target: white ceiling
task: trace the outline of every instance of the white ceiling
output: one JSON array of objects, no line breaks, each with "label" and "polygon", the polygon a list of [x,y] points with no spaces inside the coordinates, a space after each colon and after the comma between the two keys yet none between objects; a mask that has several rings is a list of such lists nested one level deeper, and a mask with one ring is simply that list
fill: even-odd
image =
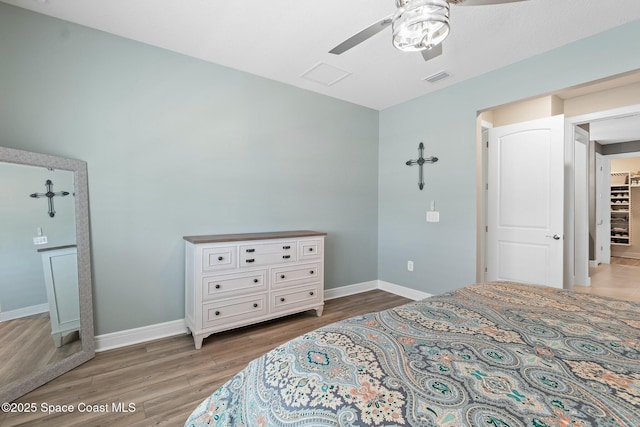
[{"label": "white ceiling", "polygon": [[640,115],[632,115],[630,116],[594,121],[589,124],[590,139],[596,141],[601,144],[610,144],[640,140]]},{"label": "white ceiling", "polygon": [[[3,2],[201,59],[379,110],[397,104],[628,22],[640,19],[640,0],[536,0],[487,6],[451,6],[451,33],[444,43],[444,55],[425,63],[419,53],[405,53],[395,50],[391,44],[390,28],[340,56],[329,54],[329,50],[355,33],[395,11],[395,0],[246,0],[242,1],[200,0],[0,0]],[[300,77],[320,62],[352,74],[329,86]],[[453,77],[431,84],[422,79],[441,71],[447,71]]]}]

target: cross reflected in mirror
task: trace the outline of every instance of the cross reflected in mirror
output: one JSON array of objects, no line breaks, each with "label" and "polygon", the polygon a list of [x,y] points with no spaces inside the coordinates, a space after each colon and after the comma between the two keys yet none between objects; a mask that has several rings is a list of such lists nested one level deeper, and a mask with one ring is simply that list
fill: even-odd
[{"label": "cross reflected in mirror", "polygon": [[424,187],[423,166],[426,163],[434,163],[438,161],[438,158],[433,156],[424,159],[424,146],[421,141],[418,148],[419,154],[419,158],[415,160],[408,160],[405,164],[409,166],[418,165],[419,167],[419,177],[418,186],[421,191]]},{"label": "cross reflected in mirror", "polygon": [[46,193],[34,193],[30,194],[30,197],[35,198],[48,197],[48,212],[49,216],[53,218],[55,215],[55,213],[53,201],[53,197],[58,196],[63,197],[69,195],[70,193],[66,191],[54,192],[53,193],[52,188],[53,184],[51,180],[46,180],[45,184],[47,191]]}]

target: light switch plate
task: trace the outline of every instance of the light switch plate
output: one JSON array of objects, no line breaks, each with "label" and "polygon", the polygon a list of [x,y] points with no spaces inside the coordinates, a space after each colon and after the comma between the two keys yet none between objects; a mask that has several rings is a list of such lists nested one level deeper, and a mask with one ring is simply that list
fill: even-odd
[{"label": "light switch plate", "polygon": [[439,212],[437,211],[427,211],[426,217],[426,221],[429,222],[439,222]]}]

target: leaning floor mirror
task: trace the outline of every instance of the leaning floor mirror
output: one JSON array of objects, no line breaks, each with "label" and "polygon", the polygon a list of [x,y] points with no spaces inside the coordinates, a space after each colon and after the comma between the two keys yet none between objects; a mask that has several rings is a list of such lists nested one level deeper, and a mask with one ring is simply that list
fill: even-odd
[{"label": "leaning floor mirror", "polygon": [[92,302],[87,165],[84,161],[0,147],[0,361],[0,402],[10,402],[94,357],[95,351]]}]

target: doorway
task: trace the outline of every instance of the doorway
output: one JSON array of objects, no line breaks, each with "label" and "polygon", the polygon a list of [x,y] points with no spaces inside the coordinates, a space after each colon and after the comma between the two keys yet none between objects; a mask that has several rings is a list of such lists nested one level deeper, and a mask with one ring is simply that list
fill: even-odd
[{"label": "doorway", "polygon": [[[636,211],[640,206],[640,126],[640,114],[634,113],[600,118],[590,121],[587,125],[590,130],[590,174],[594,175],[589,179],[589,198],[594,201],[589,205],[589,237],[593,242],[588,250],[591,268],[603,263],[610,264],[610,256],[628,258],[640,258],[640,234],[631,235],[634,222],[637,230],[640,223],[640,214],[637,221],[630,221],[632,217],[631,211]],[[633,199],[636,203],[634,210]]]},{"label": "doorway", "polygon": [[[588,161],[588,230],[582,237],[588,237],[589,249],[588,258],[578,252],[580,214],[578,210],[578,186],[575,190],[576,214],[574,218],[576,234],[575,243],[576,247],[575,260],[576,274],[578,264],[589,260],[588,272],[590,284],[574,281],[574,290],[630,300],[640,301],[640,184],[640,110],[640,105],[626,107],[568,119],[568,125],[576,129],[585,128],[589,130]],[[577,144],[574,153],[576,183],[580,182],[578,168],[581,153]],[[638,215],[635,224],[636,236],[633,235],[634,222],[633,217],[634,210]],[[632,203],[635,199],[636,203],[635,210]]]},{"label": "doorway", "polygon": [[[589,124],[596,121],[632,115],[640,115],[640,105],[636,105],[570,117],[566,121],[566,140],[571,140],[571,144],[565,142],[565,156],[567,167],[567,173],[565,177],[565,184],[566,190],[565,205],[572,209],[565,209],[565,263],[563,268],[565,272],[564,288],[571,289],[576,282],[577,270],[576,255],[580,256],[579,262],[590,272],[585,275],[587,280],[583,281],[582,287],[589,286],[589,276],[593,273],[589,268],[597,260],[590,256],[593,251],[578,251],[575,244],[581,240],[587,242],[587,246],[596,244],[589,241],[594,239],[595,225],[588,224],[588,232],[576,239],[576,233],[585,226],[576,226],[576,196],[576,185],[575,156],[586,154],[589,158],[588,163],[589,169],[583,178],[578,178],[580,182],[587,181],[590,189],[595,181],[595,176],[592,171],[595,170],[595,153],[590,142],[580,141],[584,148],[577,148],[574,136],[574,130],[576,126]],[[479,197],[478,210],[479,214],[478,227],[478,265],[477,274],[479,282],[485,280],[486,267],[489,262],[487,252],[487,226],[488,218],[482,218],[486,213],[486,186],[483,179],[487,166],[484,143],[482,142],[478,151],[479,177]],[[478,130],[486,130],[492,122],[490,113],[480,113],[478,124],[482,123]],[[589,211],[593,210],[593,201],[589,198],[586,204]],[[638,289],[640,289],[640,267],[630,266],[638,269]],[[602,264],[606,257],[597,259],[598,263]],[[578,203],[584,207],[584,199]],[[638,151],[640,151],[640,142],[638,142]],[[589,252],[589,257],[583,254]]]},{"label": "doorway", "polygon": [[[576,288],[585,292],[600,294],[627,300],[640,301],[640,246],[640,233],[633,234],[634,223],[637,232],[640,219],[640,189],[637,185],[637,173],[640,166],[640,152],[611,155],[596,154],[596,188],[594,196],[596,204],[596,243],[590,264],[591,288]],[[625,147],[611,144],[600,146],[595,140],[599,151],[610,151]],[[598,180],[604,181],[599,189]]]}]

